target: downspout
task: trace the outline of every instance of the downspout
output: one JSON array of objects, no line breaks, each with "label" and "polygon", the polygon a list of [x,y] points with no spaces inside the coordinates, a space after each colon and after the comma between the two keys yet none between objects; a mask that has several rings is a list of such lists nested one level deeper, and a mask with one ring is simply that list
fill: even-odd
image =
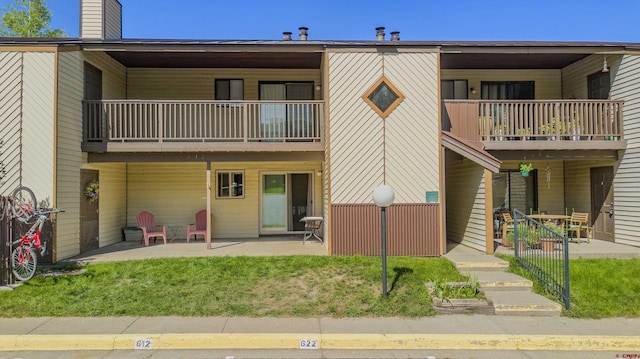
[{"label": "downspout", "polygon": [[206,180],[206,193],[207,201],[206,210],[207,216],[206,239],[207,249],[212,249],[211,242],[211,179],[211,161],[207,161]]},{"label": "downspout", "polygon": [[[59,52],[57,47],[54,56],[54,66],[53,99],[54,103],[53,118],[53,151],[52,155],[53,171],[52,200],[52,205],[54,208],[58,208],[57,197],[57,190],[58,168],[57,164],[58,152],[58,91]],[[57,263],[57,249],[58,247],[56,217],[56,221],[52,223],[52,231],[53,229],[52,238],[52,262]]]}]

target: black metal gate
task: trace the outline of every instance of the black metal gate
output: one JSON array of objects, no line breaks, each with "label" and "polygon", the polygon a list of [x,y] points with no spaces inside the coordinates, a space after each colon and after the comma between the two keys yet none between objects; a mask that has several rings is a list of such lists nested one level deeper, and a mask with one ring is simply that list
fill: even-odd
[{"label": "black metal gate", "polygon": [[13,233],[12,222],[11,217],[7,215],[8,211],[5,210],[9,204],[8,203],[7,197],[2,196],[0,199],[0,259],[1,264],[0,279],[0,286],[4,286],[13,283],[13,277],[11,273],[10,261],[11,249],[11,240]]},{"label": "black metal gate", "polygon": [[514,251],[516,260],[530,273],[541,281],[553,295],[557,296],[563,302],[566,309],[570,309],[569,274],[569,259],[568,238],[564,226],[556,224],[552,221],[545,222],[536,220],[515,209],[514,210],[514,223],[513,227]]}]

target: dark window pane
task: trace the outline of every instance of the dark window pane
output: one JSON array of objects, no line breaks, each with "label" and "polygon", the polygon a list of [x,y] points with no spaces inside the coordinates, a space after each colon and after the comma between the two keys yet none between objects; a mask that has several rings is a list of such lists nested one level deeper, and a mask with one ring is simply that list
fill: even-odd
[{"label": "dark window pane", "polygon": [[228,197],[229,195],[229,174],[225,172],[220,172],[222,173],[218,173],[218,197]]},{"label": "dark window pane", "polygon": [[381,112],[385,112],[399,97],[388,87],[386,83],[382,82],[379,87],[374,90],[369,96],[369,100],[376,105]]},{"label": "dark window pane", "polygon": [[233,192],[233,196],[237,197],[243,195],[243,174],[241,173],[233,173],[233,180],[232,184]]},{"label": "dark window pane", "polygon": [[230,84],[229,80],[216,80],[215,85],[215,99],[218,100],[230,100]]}]

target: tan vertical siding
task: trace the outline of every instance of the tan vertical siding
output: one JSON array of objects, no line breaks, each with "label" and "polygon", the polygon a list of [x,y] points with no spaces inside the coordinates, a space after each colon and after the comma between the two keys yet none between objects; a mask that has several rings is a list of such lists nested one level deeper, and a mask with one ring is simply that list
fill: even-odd
[{"label": "tan vertical siding", "polygon": [[395,203],[424,203],[426,191],[439,191],[439,138],[440,128],[438,120],[438,97],[437,56],[433,53],[401,53],[397,55],[385,57],[385,75],[389,80],[405,97],[404,101],[384,120],[386,124],[386,182],[395,190]]},{"label": "tan vertical siding", "polygon": [[[211,100],[215,98],[214,90],[215,86],[215,79],[244,79],[244,100],[259,100],[259,81],[309,81],[321,85],[320,70],[268,69],[164,69],[142,68],[128,68],[127,94],[129,99],[163,99],[186,100]],[[321,99],[321,93],[315,90],[316,99]]]},{"label": "tan vertical siding", "polygon": [[103,0],[81,0],[81,13],[80,36],[81,38],[94,39],[99,39],[103,38]]},{"label": "tan vertical siding", "polygon": [[0,180],[0,194],[4,195],[8,194],[21,184],[21,151],[20,136],[22,116],[21,96],[22,92],[22,60],[23,54],[18,52],[0,52],[0,67],[4,70],[0,72],[0,140],[2,144],[0,148],[0,162],[3,166],[0,170],[6,171],[2,176],[2,180]]},{"label": "tan vertical siding", "polygon": [[[439,204],[395,204],[387,208],[387,254],[397,256],[436,256],[440,254],[439,241]],[[332,254],[341,255],[353,255],[357,254],[371,256],[381,254],[381,209],[373,204],[334,204],[332,208],[333,225],[331,227],[333,241],[332,246]]]},{"label": "tan vertical siding", "polygon": [[[211,164],[212,202],[212,238],[235,238],[258,237],[260,226],[260,177],[263,172],[309,172],[312,177],[314,189],[313,208],[314,214],[321,215],[323,207],[322,182],[316,174],[322,170],[322,162],[241,162],[217,163]],[[155,214],[157,223],[179,227],[176,234],[180,238],[186,238],[186,224],[193,223],[197,211],[206,208],[206,163],[129,163],[128,168],[127,185],[127,196],[128,208],[127,221],[128,225],[135,225],[136,221],[135,217],[140,211],[147,210]],[[216,171],[240,171],[244,173],[245,189],[244,198],[215,198],[216,181],[217,181]]]},{"label": "tan vertical siding", "polygon": [[22,168],[23,184],[32,189],[38,200],[48,200],[52,205],[53,195],[54,147],[54,67],[55,53],[27,52],[24,56],[23,76],[22,117]]},{"label": "tan vertical siding", "polygon": [[446,168],[446,227],[447,241],[456,242],[482,251],[486,251],[486,235],[487,231],[485,213],[485,188],[484,169],[478,165],[466,159],[447,159]]},{"label": "tan vertical siding", "polygon": [[[640,63],[640,55],[624,55],[619,62],[614,61],[612,67],[612,75],[613,81],[611,93],[611,98],[616,100],[621,99],[625,101],[623,109],[623,126],[625,138],[628,142],[626,150],[622,156],[619,166],[615,174],[614,185],[615,229],[615,241],[619,243],[640,246],[640,239],[638,235],[640,231],[640,209],[638,205],[640,201]],[[613,67],[619,64],[619,68],[615,69]]]},{"label": "tan vertical siding", "polygon": [[81,104],[83,93],[83,58],[81,52],[61,52],[58,57],[58,112],[57,166],[56,171],[57,181],[57,206],[66,212],[57,216],[57,231],[56,254],[57,260],[66,258],[79,254],[79,237],[80,171],[83,161],[83,157],[80,147],[82,139],[82,128],[81,124],[82,112]]},{"label": "tan vertical siding", "polygon": [[330,127],[327,132],[331,143],[330,155],[330,200],[332,204],[345,203],[371,203],[371,194],[373,189],[383,183],[383,121],[360,97],[382,76],[382,56],[375,53],[330,53],[329,58],[329,79]]},{"label": "tan vertical siding", "polygon": [[105,39],[122,39],[122,8],[120,3],[116,0],[105,0],[105,7],[104,11],[105,15],[104,24],[105,28],[104,31],[104,35]]},{"label": "tan vertical siding", "polygon": [[462,80],[467,79],[469,91],[473,86],[476,90],[476,94],[468,93],[469,99],[481,99],[481,81],[535,81],[535,99],[558,99],[562,97],[561,70],[507,70],[503,69],[497,70],[450,70],[442,69],[441,74],[441,80],[450,80],[457,79]]}]

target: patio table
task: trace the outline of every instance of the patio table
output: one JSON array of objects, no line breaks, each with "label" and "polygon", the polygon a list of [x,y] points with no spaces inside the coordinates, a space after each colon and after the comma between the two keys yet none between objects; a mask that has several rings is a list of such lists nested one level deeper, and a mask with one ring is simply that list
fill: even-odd
[{"label": "patio table", "polygon": [[546,214],[531,214],[533,215],[529,215],[529,217],[535,219],[540,220],[540,222],[549,221],[553,221],[555,222],[563,228],[565,227],[565,221],[571,218],[571,217],[566,215]]},{"label": "patio table", "polygon": [[307,216],[300,219],[300,222],[304,222],[305,224],[304,226],[305,230],[303,238],[303,244],[305,244],[306,240],[312,237],[314,237],[322,243],[324,242],[321,236],[321,230],[324,218],[322,217]]}]

